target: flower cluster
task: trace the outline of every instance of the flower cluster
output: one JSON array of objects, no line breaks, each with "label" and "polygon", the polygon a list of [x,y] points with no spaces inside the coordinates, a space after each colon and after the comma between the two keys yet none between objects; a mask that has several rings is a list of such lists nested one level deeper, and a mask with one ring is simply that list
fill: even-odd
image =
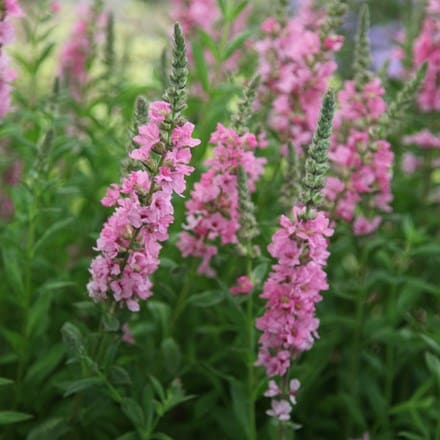
[{"label": "flower cluster", "polygon": [[[185,36],[192,41],[199,30],[203,31],[216,41],[220,41],[221,37],[221,27],[219,26],[222,16],[221,11],[217,0],[171,0],[171,14],[173,19],[181,24]],[[230,29],[228,38],[233,38],[245,30],[250,10],[247,6],[238,16],[234,21]],[[221,67],[224,71],[230,72],[236,70],[241,57],[238,51],[230,57],[222,62]],[[205,55],[206,62],[211,65],[215,64],[214,54],[206,48]],[[189,53],[190,61],[192,57]]]},{"label": "flower cluster", "polygon": [[346,81],[343,88],[338,95],[340,107],[335,116],[335,134],[332,139],[329,155],[332,171],[326,182],[325,195],[332,205],[336,216],[348,222],[353,222],[354,233],[358,235],[371,233],[380,225],[381,218],[377,211],[389,212],[392,199],[391,188],[391,168],[393,157],[390,145],[387,141],[375,138],[371,130],[378,126],[379,120],[386,110],[386,104],[383,98],[384,90],[379,79],[375,78],[368,83],[360,91],[354,81]]},{"label": "flower cluster", "polygon": [[266,146],[264,138],[258,138],[253,134],[248,132],[240,135],[233,129],[225,127],[219,123],[215,132],[211,134],[210,142],[215,145],[213,157],[206,162],[210,169],[202,175],[200,182],[196,183],[191,194],[191,199],[186,202],[187,216],[185,230],[180,235],[178,246],[184,257],[192,256],[201,257],[202,261],[198,269],[199,273],[209,276],[215,276],[215,271],[210,266],[210,262],[213,256],[217,254],[218,249],[214,241],[219,238],[222,245],[238,243],[237,234],[240,227],[239,199],[238,188],[238,169],[240,165],[246,173],[250,192],[255,191],[256,182],[263,172],[264,158],[256,158],[254,149]]},{"label": "flower cluster", "polygon": [[[327,239],[333,232],[326,215],[321,211],[316,212],[314,218],[308,219],[304,217],[307,208],[295,206],[292,211],[292,220],[283,215],[280,220],[280,227],[273,236],[268,249],[271,256],[277,260],[264,286],[261,297],[267,301],[264,315],[256,320],[257,328],[263,332],[259,339],[260,345],[257,364],[265,367],[267,375],[283,377],[287,375],[292,360],[311,347],[317,335],[319,321],[315,316],[315,304],[321,300],[320,291],[328,289],[326,274],[323,269],[329,256]],[[291,409],[289,402],[282,400],[274,400],[269,415],[274,415],[281,420],[288,420]],[[282,394],[274,383],[270,382],[267,396],[274,397]],[[290,392],[293,396],[299,386],[299,381],[291,383]],[[294,399],[290,402],[295,403]]]},{"label": "flower cluster", "polygon": [[259,55],[259,73],[262,79],[262,85],[260,95],[260,103],[271,109],[268,119],[269,126],[278,134],[283,146],[282,152],[286,153],[286,146],[288,142],[293,143],[300,153],[303,146],[310,142],[318,118],[321,101],[328,86],[328,80],[336,70],[337,66],[333,58],[334,53],[342,47],[343,37],[330,33],[324,37],[320,35],[320,30],[324,25],[326,17],[320,16],[308,7],[304,12],[291,19],[284,25],[274,18],[269,18],[260,26],[265,37],[256,43],[256,49]]},{"label": "flower cluster", "polygon": [[[111,185],[102,201],[104,206],[117,208],[105,224],[97,241],[96,250],[101,253],[93,260],[90,270],[92,278],[87,287],[91,297],[96,300],[107,300],[110,291],[114,300],[132,311],[139,311],[139,300],[144,300],[151,296],[152,283],[150,277],[159,265],[160,243],[168,239],[168,229],[173,220],[172,193],[181,195],[185,189],[185,176],[189,175],[194,169],[188,165],[191,157],[190,147],[198,145],[200,141],[192,138],[193,124],[183,121],[173,121],[170,103],[163,101],[151,103],[149,110],[149,121],[144,125],[139,127],[139,133],[134,139],[140,147],[130,152],[130,157],[144,165],[148,171],[140,170],[131,171],[120,183]],[[153,153],[159,157],[157,164],[153,158]]]},{"label": "flower cluster", "polygon": [[426,16],[423,22],[422,29],[420,34],[414,43],[413,52],[414,63],[415,67],[421,66],[424,62],[428,62],[428,68],[424,82],[418,96],[418,103],[421,109],[427,112],[440,110],[440,15],[440,3],[436,0],[430,0],[426,12]]},{"label": "flower cluster", "polygon": [[11,82],[16,78],[16,73],[9,67],[9,58],[4,49],[4,46],[12,42],[14,38],[14,30],[10,18],[13,17],[22,17],[24,14],[17,0],[0,0],[0,118],[4,117],[9,111],[11,106],[10,95],[12,89]]},{"label": "flower cluster", "polygon": [[95,32],[99,32],[103,27],[105,16],[95,9],[86,7],[82,7],[78,12],[78,17],[71,34],[69,38],[64,44],[61,51],[60,60],[60,73],[67,83],[71,92],[73,98],[78,102],[82,99],[84,86],[87,84],[88,78],[89,63],[92,57],[93,43],[96,38]]}]

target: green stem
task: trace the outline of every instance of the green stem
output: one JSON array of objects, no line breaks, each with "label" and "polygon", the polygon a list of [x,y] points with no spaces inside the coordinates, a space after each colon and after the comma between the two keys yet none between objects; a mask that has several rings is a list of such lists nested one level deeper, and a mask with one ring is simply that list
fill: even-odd
[{"label": "green stem", "polygon": [[190,270],[187,273],[186,279],[184,284],[180,292],[175,306],[172,313],[170,321],[170,333],[173,333],[179,317],[183,312],[186,306],[188,295],[190,292],[194,275],[196,263],[196,259],[193,259]]},{"label": "green stem", "polygon": [[[248,397],[249,401],[248,416],[250,427],[249,431],[251,440],[257,439],[256,432],[255,403],[255,384],[254,365],[255,361],[254,357],[255,341],[255,336],[253,304],[253,293],[252,291],[248,294],[247,305],[248,342],[248,357],[247,361],[248,373]],[[246,261],[247,276],[251,280],[252,272],[252,254],[251,245],[249,242],[248,247]]]},{"label": "green stem", "polygon": [[[364,288],[365,274],[365,264],[364,260],[360,254],[359,246],[356,238],[354,238],[355,242],[356,254],[358,257],[359,272],[358,276],[359,280],[359,285],[362,286],[357,292],[356,299],[356,304],[355,325],[353,341],[351,351],[352,356],[351,361],[350,388],[353,395],[353,399],[357,406],[359,403],[359,379],[358,381],[360,360],[362,353],[362,333],[364,323],[366,294],[366,289]],[[347,433],[350,437],[352,428],[352,418],[348,418],[348,424]]]}]

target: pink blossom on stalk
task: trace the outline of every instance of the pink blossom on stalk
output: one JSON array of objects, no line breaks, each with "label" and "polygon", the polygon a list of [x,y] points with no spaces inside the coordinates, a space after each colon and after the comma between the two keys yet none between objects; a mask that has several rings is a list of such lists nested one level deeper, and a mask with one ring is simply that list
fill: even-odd
[{"label": "pink blossom on stalk", "polygon": [[[334,233],[325,214],[319,210],[313,219],[304,219],[305,207],[294,207],[292,211],[292,220],[285,216],[280,217],[280,228],[276,231],[268,248],[269,254],[278,261],[272,267],[272,271],[264,285],[261,297],[267,301],[264,314],[256,322],[257,328],[263,332],[259,340],[260,346],[256,365],[264,366],[269,377],[277,376],[285,378],[293,360],[303,352],[311,348],[314,341],[318,336],[317,331],[320,322],[315,316],[315,304],[321,300],[320,291],[328,288],[324,267],[328,257],[328,237]],[[275,380],[270,380],[265,396],[272,397],[272,408],[266,413],[283,421],[290,420],[291,405],[296,404],[296,395],[301,383],[296,379],[292,379],[288,385],[279,386]],[[290,399],[291,404],[286,400],[279,400],[280,395]]]},{"label": "pink blossom on stalk", "polygon": [[286,154],[286,144],[291,141],[301,153],[303,146],[310,143],[317,121],[322,98],[328,87],[328,81],[336,70],[337,66],[333,55],[341,48],[343,41],[343,36],[329,34],[321,39],[320,30],[325,22],[325,16],[320,11],[314,10],[308,2],[300,11],[298,16],[291,18],[284,26],[272,17],[266,19],[261,26],[263,38],[257,42],[255,46],[259,56],[259,66],[258,70],[262,80],[260,95],[260,104],[266,106],[271,109],[268,120],[269,126],[277,132],[283,145],[281,153]]},{"label": "pink blossom on stalk", "polygon": [[135,339],[132,334],[129,327],[128,323],[124,323],[122,327],[122,341],[130,345],[132,345],[136,343]]},{"label": "pink blossom on stalk", "polygon": [[[217,0],[171,0],[171,16],[173,20],[181,23],[184,34],[188,40],[194,40],[197,36],[198,31],[202,31],[209,35],[215,41],[220,41],[222,35],[221,20],[222,15]],[[250,12],[250,8],[246,7],[233,22],[228,36],[231,40],[246,29],[247,20]],[[240,50],[233,54],[227,60],[223,60],[220,66],[223,72],[230,72],[236,70],[240,60]],[[214,66],[216,61],[212,52],[206,48],[204,55],[206,60],[209,65]],[[190,63],[192,61],[192,53],[188,47]]]},{"label": "pink blossom on stalk", "polygon": [[273,267],[268,279],[265,283],[261,297],[267,300],[265,313],[256,322],[257,328],[263,332],[259,340],[260,346],[257,364],[265,367],[268,376],[284,376],[290,366],[292,358],[296,357],[302,352],[310,349],[314,341],[318,337],[317,330],[320,322],[315,316],[315,304],[321,300],[320,291],[328,288],[326,275],[323,269],[329,255],[327,239],[333,232],[326,215],[319,211],[314,219],[304,220],[301,216],[306,208],[294,207],[291,220],[285,216],[280,217],[280,227],[273,236],[268,249],[271,256],[277,259],[277,263]]},{"label": "pink blossom on stalk", "polygon": [[253,287],[253,285],[251,281],[247,276],[244,275],[237,278],[237,284],[234,286],[230,288],[231,293],[235,295],[236,294],[247,294],[252,291]]},{"label": "pink blossom on stalk", "polygon": [[61,51],[59,71],[62,76],[66,79],[73,98],[78,102],[82,99],[84,88],[88,80],[88,63],[91,59],[94,40],[98,38],[102,32],[104,22],[105,14],[100,14],[88,7],[81,7],[78,12],[78,18],[74,26],[69,38],[64,44]]},{"label": "pink blossom on stalk", "polygon": [[4,50],[4,46],[12,42],[14,38],[14,30],[9,17],[22,17],[24,14],[17,0],[4,0],[4,10],[0,12],[0,118],[4,117],[10,110],[11,106],[11,99],[10,95],[12,90],[11,82],[16,79],[16,72],[9,67],[9,58]]},{"label": "pink blossom on stalk", "polygon": [[272,402],[272,407],[271,409],[266,411],[266,413],[270,416],[275,417],[281,421],[286,421],[290,420],[290,414],[292,410],[292,408],[288,401],[284,400],[277,400],[273,399]]},{"label": "pink blossom on stalk", "polygon": [[401,168],[404,173],[407,174],[412,174],[421,166],[422,162],[417,156],[411,153],[405,153],[402,158]]},{"label": "pink blossom on stalk", "polygon": [[237,243],[237,233],[239,229],[239,214],[238,183],[237,176],[238,168],[242,166],[247,175],[248,184],[251,192],[255,191],[255,184],[263,172],[263,166],[266,160],[255,156],[255,149],[266,145],[265,140],[257,137],[253,134],[247,133],[240,136],[236,131],[218,124],[215,132],[211,134],[210,142],[215,145],[213,157],[205,162],[210,167],[201,177],[200,181],[194,185],[190,200],[186,202],[187,217],[184,231],[180,235],[177,246],[184,257],[190,256],[202,257],[202,261],[198,268],[198,272],[207,276],[215,276],[215,272],[210,266],[211,259],[218,251],[215,240],[219,239],[222,245]]},{"label": "pink blossom on stalk", "polygon": [[[185,188],[184,176],[190,174],[194,169],[187,165],[191,157],[190,148],[201,142],[192,138],[193,124],[184,123],[184,136],[182,136],[182,125],[177,125],[171,132],[171,148],[165,149],[164,141],[159,134],[152,144],[149,151],[157,148],[159,143],[163,146],[159,154],[163,157],[158,163],[156,171],[150,173],[140,170],[130,172],[119,184],[111,184],[101,202],[104,206],[115,207],[114,212],[106,222],[100,234],[95,248],[100,254],[91,263],[90,271],[92,278],[87,287],[91,297],[97,301],[109,300],[110,294],[114,301],[134,312],[140,309],[139,300],[145,300],[152,295],[152,287],[151,276],[159,266],[159,254],[162,242],[168,239],[168,229],[174,218],[174,211],[171,201],[173,193],[181,194]],[[149,132],[154,123],[158,134],[163,128],[161,124],[171,111],[166,102],[156,102],[151,104],[151,115],[159,108],[163,117],[155,117],[155,122],[150,120],[146,125],[139,127],[139,134],[133,139],[143,145],[145,133]],[[146,155],[137,160],[146,161],[150,159],[150,155]]]},{"label": "pink blossom on stalk", "polygon": [[385,101],[383,100],[384,90],[379,79],[375,78],[365,85],[362,90],[358,90],[354,81],[345,81],[343,89],[337,94],[340,107],[335,116],[335,129],[329,153],[331,169],[324,191],[325,196],[332,206],[335,215],[347,222],[353,222],[353,228],[356,235],[368,234],[376,230],[381,222],[381,218],[378,212],[389,212],[392,199],[391,186],[393,154],[389,143],[385,140],[372,138],[371,129],[377,127],[380,119],[387,109]]},{"label": "pink blossom on stalk", "polygon": [[440,135],[433,133],[427,129],[425,129],[410,135],[404,136],[402,140],[405,145],[415,145],[427,149],[440,149]]},{"label": "pink blossom on stalk", "polygon": [[421,32],[415,41],[413,48],[413,52],[414,64],[416,68],[421,66],[425,62],[427,62],[428,68],[425,79],[418,96],[418,102],[420,109],[427,112],[440,110],[440,11],[440,3],[436,0],[431,0],[428,5],[425,18],[423,22]]}]

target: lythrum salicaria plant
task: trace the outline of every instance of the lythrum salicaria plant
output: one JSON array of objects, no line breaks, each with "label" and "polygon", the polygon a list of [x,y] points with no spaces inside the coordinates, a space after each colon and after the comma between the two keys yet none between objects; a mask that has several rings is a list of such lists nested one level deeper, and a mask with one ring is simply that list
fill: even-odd
[{"label": "lythrum salicaria plant", "polygon": [[[440,361],[439,302],[439,125],[439,0],[413,1],[279,0],[272,2],[241,0],[192,0],[111,2],[84,0],[78,8],[71,2],[0,0],[0,437],[4,440],[75,440],[264,439],[419,440],[440,438],[438,378]],[[390,50],[388,31],[406,28],[395,38],[406,58],[394,59],[393,76],[381,57]],[[174,28],[174,47],[168,51],[164,37],[171,18],[182,23]]]}]

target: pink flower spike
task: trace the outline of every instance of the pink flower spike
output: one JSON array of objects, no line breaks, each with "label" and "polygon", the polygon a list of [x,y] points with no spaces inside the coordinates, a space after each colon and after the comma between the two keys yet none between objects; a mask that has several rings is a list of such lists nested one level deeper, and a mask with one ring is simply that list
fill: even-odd
[{"label": "pink flower spike", "polygon": [[237,284],[234,286],[230,288],[231,293],[234,294],[247,294],[252,291],[253,287],[253,285],[249,278],[246,276],[241,276],[237,278]]}]

